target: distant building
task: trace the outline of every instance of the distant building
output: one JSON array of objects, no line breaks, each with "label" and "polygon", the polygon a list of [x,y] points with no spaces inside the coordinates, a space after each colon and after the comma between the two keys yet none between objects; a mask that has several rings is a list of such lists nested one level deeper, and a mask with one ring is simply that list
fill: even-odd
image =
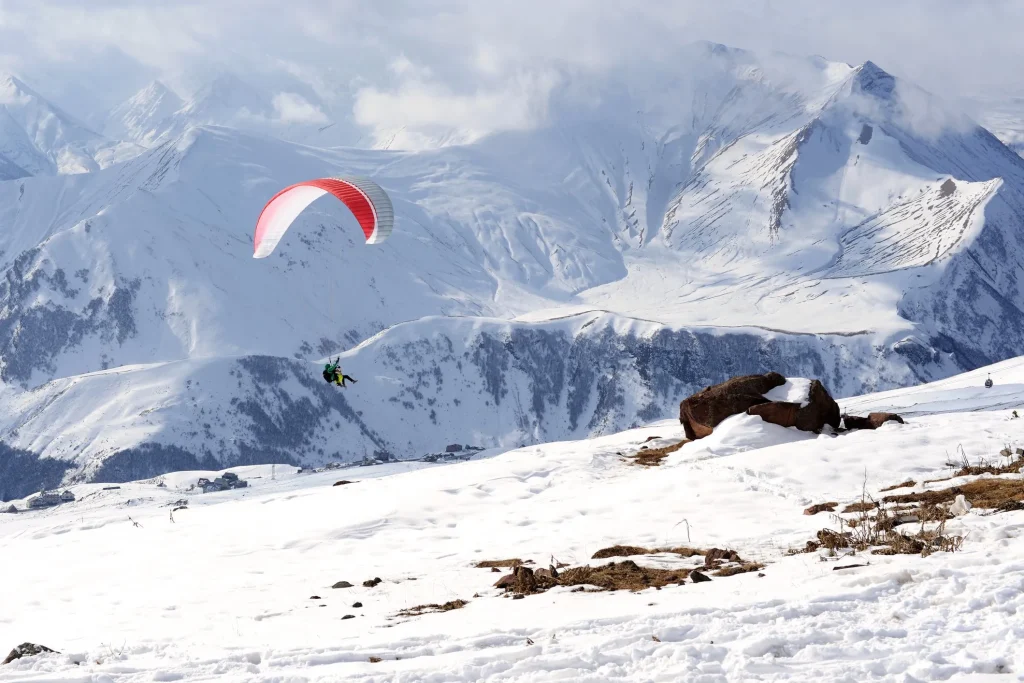
[{"label": "distant building", "polygon": [[225,472],[220,476],[224,479],[230,481],[235,481],[239,479],[237,474],[230,472]]},{"label": "distant building", "polygon": [[73,493],[69,490],[65,490],[60,496],[61,502],[72,502],[76,499]]},{"label": "distant building", "polygon": [[454,453],[459,452],[463,450],[463,445],[457,443],[453,444],[448,444],[444,452],[449,453]]},{"label": "distant building", "polygon": [[9,507],[4,510],[4,512],[13,514],[19,512],[15,505],[12,503]]},{"label": "distant building", "polygon": [[62,502],[61,496],[55,493],[45,492],[45,491],[31,498],[27,502],[28,508],[33,509],[37,509],[50,507],[58,505]]}]

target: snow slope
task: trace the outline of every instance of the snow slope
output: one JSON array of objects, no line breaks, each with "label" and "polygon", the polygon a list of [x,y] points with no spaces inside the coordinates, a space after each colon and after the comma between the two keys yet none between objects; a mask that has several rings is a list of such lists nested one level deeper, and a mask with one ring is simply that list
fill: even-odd
[{"label": "snow slope", "polygon": [[[1005,409],[975,410],[965,404],[960,411],[920,415],[870,431],[818,437],[740,416],[723,423],[712,437],[686,445],[653,470],[629,466],[618,454],[683,437],[671,420],[608,436],[482,454],[456,466],[402,463],[300,476],[287,466],[238,468],[250,489],[204,495],[184,490],[205,471],[184,472],[107,491],[98,483],[73,486],[77,501],[52,510],[0,516],[0,554],[10,558],[1,589],[0,643],[38,642],[62,652],[0,666],[0,681],[282,680],[421,681],[829,680],[948,681],[1024,680],[1019,613],[1024,606],[1024,512],[981,515],[976,509],[948,523],[947,533],[968,535],[960,552],[916,556],[859,556],[842,563],[867,565],[838,572],[817,554],[786,555],[831,521],[801,512],[809,504],[832,500],[851,502],[892,483],[948,476],[943,452],[960,444],[973,461],[1024,441],[1024,428]],[[507,557],[597,565],[594,551],[612,545],[732,547],[745,558],[766,563],[762,578],[755,573],[635,593],[574,593],[559,588],[518,601],[501,598],[493,574],[472,564]],[[885,405],[923,395],[950,405],[972,394],[978,377],[965,375],[938,384],[850,400],[849,406]],[[469,600],[464,609],[399,618],[399,609],[456,599]],[[998,388],[1019,382],[1020,360],[988,368]],[[701,560],[660,555],[632,558],[642,565],[691,567]],[[190,503],[170,517],[173,502],[185,496]],[[1024,403],[1024,389],[1002,395]],[[360,585],[374,576],[384,581],[372,589]],[[342,579],[356,587],[332,589]]]},{"label": "snow slope", "polygon": [[[1024,162],[983,129],[945,111],[937,100],[868,63],[856,67],[819,60],[769,59],[716,45],[698,44],[675,79],[586,92],[586,83],[555,96],[549,126],[486,136],[472,144],[413,152],[316,148],[222,127],[194,127],[127,162],[88,174],[0,181],[0,397],[8,479],[26,482],[104,473],[104,459],[125,458],[105,471],[147,476],[185,462],[248,463],[269,457],[307,463],[383,450],[396,456],[419,455],[449,442],[473,439],[495,446],[595,435],[670,416],[687,393],[737,373],[770,370],[821,379],[839,397],[912,384],[1017,355],[1024,344],[1024,299],[1016,281],[1024,253]],[[350,216],[325,199],[299,219],[272,259],[251,260],[251,227],[268,196],[293,181],[343,172],[376,178],[395,200],[396,232],[382,245],[364,246]],[[268,111],[263,91],[231,78],[184,106],[191,112]],[[314,363],[347,350],[345,367],[362,380],[354,392],[326,394]],[[338,439],[320,444],[316,434],[337,422]],[[160,110],[150,92],[134,111]]]}]

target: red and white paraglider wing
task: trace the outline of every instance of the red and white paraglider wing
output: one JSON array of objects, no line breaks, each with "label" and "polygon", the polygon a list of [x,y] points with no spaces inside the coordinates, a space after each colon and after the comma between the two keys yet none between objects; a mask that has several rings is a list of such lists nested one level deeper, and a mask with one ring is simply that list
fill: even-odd
[{"label": "red and white paraglider wing", "polygon": [[394,220],[393,208],[389,197],[378,184],[365,178],[343,177],[339,178],[323,178],[302,182],[286,188],[273,197],[264,208],[258,220],[254,237],[254,258],[264,258],[270,255],[292,223],[313,201],[329,193],[345,204],[359,223],[369,244],[380,243],[390,235]]}]

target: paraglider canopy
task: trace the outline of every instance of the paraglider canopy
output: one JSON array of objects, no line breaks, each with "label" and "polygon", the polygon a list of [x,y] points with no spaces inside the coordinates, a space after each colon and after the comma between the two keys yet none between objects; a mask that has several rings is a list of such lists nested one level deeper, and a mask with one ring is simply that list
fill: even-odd
[{"label": "paraglider canopy", "polygon": [[265,206],[257,222],[254,238],[254,258],[264,258],[270,255],[292,223],[313,201],[327,194],[332,195],[346,205],[358,222],[364,233],[367,244],[380,243],[390,235],[394,220],[393,208],[389,197],[378,184],[366,178],[347,176],[332,178],[321,178],[297,183],[278,192]]}]

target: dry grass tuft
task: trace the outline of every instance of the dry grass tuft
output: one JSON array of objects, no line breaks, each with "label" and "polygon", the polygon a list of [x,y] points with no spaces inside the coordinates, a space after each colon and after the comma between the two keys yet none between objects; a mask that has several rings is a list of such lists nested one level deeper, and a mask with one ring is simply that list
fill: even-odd
[{"label": "dry grass tuft", "polygon": [[953,503],[958,495],[963,495],[975,508],[1000,509],[1010,509],[1024,502],[1024,479],[992,478],[985,478],[942,489],[898,495],[890,495],[883,498],[883,502],[900,503],[921,503],[932,506]]},{"label": "dry grass tuft", "polygon": [[626,456],[629,460],[630,464],[649,467],[654,466],[659,466],[664,458],[668,455],[681,449],[690,440],[685,439],[665,447],[650,449],[645,447],[632,456]]},{"label": "dry grass tuft", "polygon": [[661,587],[673,584],[682,584],[689,575],[690,570],[686,569],[670,570],[642,567],[630,560],[597,567],[584,566],[567,569],[558,576],[557,583],[563,586],[573,586],[594,585],[609,591],[622,590],[638,591],[653,587]]},{"label": "dry grass tuft", "polygon": [[447,602],[443,604],[427,604],[401,610],[398,614],[400,616],[418,616],[428,613],[437,613],[450,611],[463,608],[469,602],[459,599]]},{"label": "dry grass tuft", "polygon": [[874,501],[861,501],[861,502],[850,504],[845,507],[842,512],[845,514],[850,513],[854,513],[865,512],[873,510],[878,506]]},{"label": "dry grass tuft", "polygon": [[636,546],[629,546],[618,545],[598,550],[592,557],[592,559],[605,559],[615,557],[627,557],[631,556],[655,554],[659,551]]},{"label": "dry grass tuft", "polygon": [[906,480],[904,482],[887,487],[881,489],[881,492],[887,492],[901,488],[912,487],[916,485],[916,482],[913,480]]},{"label": "dry grass tuft", "polygon": [[718,570],[713,573],[714,576],[726,577],[744,573],[758,571],[764,568],[764,564],[753,562],[745,562],[743,564],[728,566]]},{"label": "dry grass tuft", "polygon": [[524,562],[520,559],[516,558],[511,559],[482,561],[473,565],[477,568],[513,568],[525,564],[532,563],[532,561],[528,560]]}]

